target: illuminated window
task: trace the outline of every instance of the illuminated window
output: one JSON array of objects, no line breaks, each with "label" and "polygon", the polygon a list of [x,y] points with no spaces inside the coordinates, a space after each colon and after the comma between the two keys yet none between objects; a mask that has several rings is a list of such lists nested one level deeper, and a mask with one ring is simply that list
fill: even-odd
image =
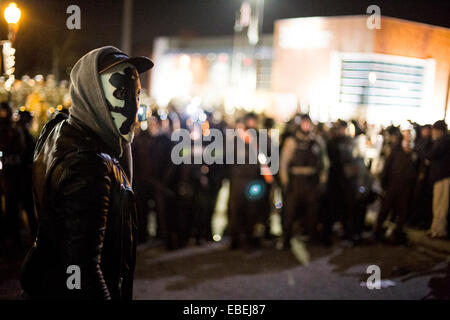
[{"label": "illuminated window", "polygon": [[379,54],[348,53],[340,55],[340,72],[339,95],[339,102],[350,105],[382,106],[405,107],[419,107],[424,106],[430,82],[430,70],[434,75],[434,63],[429,63],[429,60],[402,57],[389,55]]}]

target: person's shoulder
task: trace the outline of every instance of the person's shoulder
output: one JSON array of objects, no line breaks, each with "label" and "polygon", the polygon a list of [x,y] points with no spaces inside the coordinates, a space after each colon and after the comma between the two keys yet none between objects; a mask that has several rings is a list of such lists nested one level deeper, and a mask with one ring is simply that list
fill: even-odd
[{"label": "person's shoulder", "polygon": [[96,152],[92,150],[76,150],[67,155],[61,162],[62,171],[65,176],[75,176],[93,178],[103,177],[109,173],[113,164],[113,158],[109,155]]},{"label": "person's shoulder", "polygon": [[450,135],[448,134],[445,135],[439,138],[433,142],[432,148],[437,149],[442,149],[442,147],[450,147]]},{"label": "person's shoulder", "polygon": [[57,130],[65,123],[67,119],[67,115],[61,113],[56,115],[53,119],[49,120],[44,126],[41,131],[39,139],[45,138],[48,134],[56,129]]},{"label": "person's shoulder", "polygon": [[109,184],[111,174],[110,167],[107,160],[99,154],[91,151],[77,151],[69,154],[59,161],[52,171],[51,176],[51,184],[53,189],[64,194],[70,193],[79,190],[92,190],[92,188],[102,188]]}]

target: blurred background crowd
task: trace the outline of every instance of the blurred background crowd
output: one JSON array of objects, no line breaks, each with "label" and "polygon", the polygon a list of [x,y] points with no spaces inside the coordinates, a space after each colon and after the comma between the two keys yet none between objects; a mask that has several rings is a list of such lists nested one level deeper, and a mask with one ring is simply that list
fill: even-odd
[{"label": "blurred background crowd", "polygon": [[[169,250],[185,245],[190,239],[199,245],[204,241],[219,241],[224,235],[229,236],[231,248],[260,246],[264,239],[279,238],[278,245],[289,249],[291,238],[295,235],[305,240],[330,245],[336,236],[346,239],[353,245],[368,241],[384,241],[401,244],[406,243],[405,226],[428,230],[430,237],[447,237],[448,186],[439,186],[444,181],[448,185],[450,148],[447,127],[444,120],[422,126],[412,122],[405,126],[370,126],[364,122],[340,120],[328,123],[313,123],[307,114],[296,113],[287,123],[278,123],[262,114],[242,112],[233,119],[225,120],[220,112],[211,113],[202,111],[199,116],[167,110],[153,112],[147,122],[142,122],[133,146],[134,182],[141,225],[141,242],[153,237],[163,240]],[[181,127],[191,130],[192,145],[212,127],[223,131],[227,128],[242,129],[244,133],[249,129],[268,129],[270,135],[274,128],[280,129],[279,146],[281,155],[279,172],[260,175],[260,171],[269,155],[263,155],[259,145],[253,149],[247,135],[238,136],[246,145],[246,160],[252,151],[259,160],[257,164],[188,164],[174,165],[170,159],[170,153],[174,142],[170,140],[171,131]]]},{"label": "blurred background crowd", "polygon": [[[363,243],[380,241],[398,244],[406,244],[405,226],[427,230],[430,237],[448,238],[448,187],[450,179],[450,140],[446,123],[442,120],[422,126],[410,121],[406,125],[385,127],[356,120],[327,122],[312,121],[308,113],[296,113],[287,122],[279,122],[263,114],[238,110],[231,117],[218,107],[211,113],[200,105],[193,112],[191,102],[181,107],[170,103],[164,108],[158,106],[144,93],[142,100],[150,103],[141,106],[138,112],[139,125],[132,145],[133,159],[133,185],[137,201],[139,231],[139,242],[163,243],[170,250],[193,244],[229,239],[230,248],[257,248],[268,241],[279,248],[289,248],[294,237],[314,243],[331,245],[334,239],[344,239],[352,246]],[[31,170],[34,147],[38,132],[45,122],[59,112],[69,113],[70,101],[67,97],[67,83],[57,84],[50,75],[45,81],[40,77],[23,79],[13,87],[11,100],[18,108],[12,108],[7,101],[0,104],[0,176],[2,201],[0,219],[2,247],[12,250],[23,249],[35,236],[37,222],[33,207],[31,184]],[[172,147],[178,142],[171,140],[171,133],[180,128],[189,130],[193,147],[196,140],[200,139],[204,148],[209,144],[202,139],[214,128],[224,133],[227,128],[241,129],[243,134],[233,138],[243,140],[247,160],[253,152],[258,160],[256,164],[174,164],[171,158]],[[276,143],[280,153],[280,167],[278,172],[260,173],[271,154],[264,154],[258,143],[253,149],[248,129],[267,129],[269,133],[269,144]],[[222,153],[219,157],[226,158],[225,150],[215,150]],[[181,151],[195,153],[196,148]]]},{"label": "blurred background crowd", "polygon": [[19,112],[26,111],[33,115],[30,124],[30,130],[33,135],[37,136],[45,123],[51,118],[54,113],[70,106],[69,86],[69,82],[66,80],[57,81],[54,76],[50,74],[46,78],[42,75],[38,75],[34,77],[24,76],[19,80],[15,80],[9,91],[5,86],[5,77],[0,77],[0,101],[10,102],[11,105],[14,106],[17,112],[13,113],[15,121]]}]

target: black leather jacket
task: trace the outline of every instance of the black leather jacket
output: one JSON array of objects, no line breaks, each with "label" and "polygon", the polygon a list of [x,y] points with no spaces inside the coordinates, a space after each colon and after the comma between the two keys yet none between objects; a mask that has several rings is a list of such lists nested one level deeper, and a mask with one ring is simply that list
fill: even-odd
[{"label": "black leather jacket", "polygon": [[[32,298],[69,299],[131,299],[132,295],[136,248],[136,213],[134,196],[128,179],[119,162],[106,145],[76,119],[60,114],[45,126],[38,141],[34,155],[33,174],[33,189],[36,208],[39,220],[39,227],[37,240],[25,259],[22,270],[21,281],[24,291]],[[67,289],[67,280],[74,273],[68,273],[67,268],[71,265],[79,266],[81,273],[81,289]]]}]

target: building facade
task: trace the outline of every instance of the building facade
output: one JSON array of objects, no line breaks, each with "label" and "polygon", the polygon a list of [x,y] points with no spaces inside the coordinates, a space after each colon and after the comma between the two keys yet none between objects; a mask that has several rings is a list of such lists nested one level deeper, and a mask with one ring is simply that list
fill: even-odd
[{"label": "building facade", "polygon": [[279,113],[292,112],[294,100],[302,111],[309,111],[316,120],[326,121],[341,118],[359,118],[373,123],[388,124],[392,122],[398,124],[409,119],[421,123],[430,123],[443,118],[448,102],[448,92],[450,64],[450,29],[387,17],[380,17],[380,29],[372,28],[368,20],[370,16],[341,16],[339,17],[322,17],[300,18],[280,20],[275,23],[274,40],[274,57],[272,71],[272,92],[280,96],[293,97],[285,101],[290,101],[291,105],[275,104],[274,108],[278,109]]}]

